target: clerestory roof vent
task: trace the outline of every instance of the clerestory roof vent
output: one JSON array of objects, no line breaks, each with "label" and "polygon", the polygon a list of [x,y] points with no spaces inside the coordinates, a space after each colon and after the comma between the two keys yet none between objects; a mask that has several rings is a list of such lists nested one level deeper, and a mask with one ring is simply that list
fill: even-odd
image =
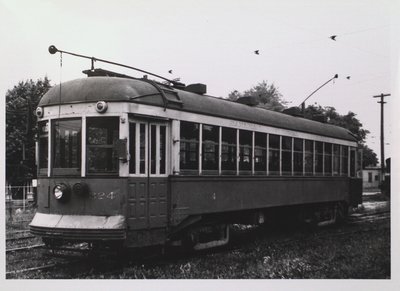
[{"label": "clerestory roof vent", "polygon": [[257,106],[259,103],[259,99],[257,97],[253,96],[244,96],[239,98],[235,101],[238,103],[244,104],[250,106]]},{"label": "clerestory roof vent", "polygon": [[186,91],[198,94],[206,94],[207,90],[207,86],[205,84],[197,83],[195,84],[191,84],[185,87],[185,91]]},{"label": "clerestory roof vent", "polygon": [[290,107],[288,108],[283,110],[282,113],[297,117],[304,117],[302,113],[300,108],[298,107]]}]

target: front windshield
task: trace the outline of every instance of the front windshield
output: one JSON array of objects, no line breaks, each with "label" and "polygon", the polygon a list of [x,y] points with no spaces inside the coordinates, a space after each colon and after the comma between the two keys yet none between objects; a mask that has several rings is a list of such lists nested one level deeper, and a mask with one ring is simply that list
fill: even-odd
[{"label": "front windshield", "polygon": [[39,174],[47,175],[48,171],[48,147],[49,125],[49,121],[42,121],[38,123],[38,149],[39,147],[38,156],[38,162]]},{"label": "front windshield", "polygon": [[54,121],[52,125],[53,149],[53,170],[54,174],[73,174],[80,175],[81,165],[81,119],[67,119],[65,120],[60,120]]}]

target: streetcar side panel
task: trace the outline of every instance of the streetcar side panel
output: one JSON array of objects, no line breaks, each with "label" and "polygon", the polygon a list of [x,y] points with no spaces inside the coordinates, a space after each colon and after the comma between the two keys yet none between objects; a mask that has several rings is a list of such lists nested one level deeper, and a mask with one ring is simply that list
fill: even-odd
[{"label": "streetcar side panel", "polygon": [[349,198],[349,179],[340,177],[336,178],[322,178],[315,177],[311,178],[277,177],[262,178],[252,177],[232,177],[221,176],[217,177],[171,177],[171,201],[172,205],[171,214],[172,224],[178,224],[188,216],[193,215],[256,209],[281,206],[300,205],[305,204],[329,202],[344,201],[348,202]]}]

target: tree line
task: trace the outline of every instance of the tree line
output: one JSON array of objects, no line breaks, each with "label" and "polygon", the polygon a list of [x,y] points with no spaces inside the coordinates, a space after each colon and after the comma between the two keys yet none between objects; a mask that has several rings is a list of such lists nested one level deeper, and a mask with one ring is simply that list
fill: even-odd
[{"label": "tree line", "polygon": [[30,80],[20,82],[11,89],[7,91],[6,96],[6,178],[8,183],[12,185],[21,185],[35,177],[36,168],[35,163],[35,145],[37,130],[37,120],[35,111],[40,99],[48,90],[51,87],[49,78],[45,77],[36,81]]},{"label": "tree line", "polygon": [[259,107],[280,112],[287,113],[309,119],[322,121],[348,129],[356,138],[363,153],[363,169],[367,166],[376,166],[378,162],[376,153],[366,145],[366,137],[370,132],[366,129],[364,129],[362,124],[354,112],[350,111],[344,115],[338,113],[334,107],[330,106],[323,107],[319,105],[308,105],[302,113],[300,107],[293,107],[287,108],[288,102],[284,100],[282,95],[273,83],[269,84],[264,80],[251,88],[242,92],[234,90],[228,94],[228,99],[234,101],[241,97],[248,96],[252,96],[257,99],[258,99]]}]

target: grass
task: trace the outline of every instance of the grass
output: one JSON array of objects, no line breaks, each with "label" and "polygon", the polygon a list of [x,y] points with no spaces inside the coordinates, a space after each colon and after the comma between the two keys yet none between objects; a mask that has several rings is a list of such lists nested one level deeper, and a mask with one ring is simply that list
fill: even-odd
[{"label": "grass", "polygon": [[31,205],[26,205],[25,209],[24,210],[22,206],[17,207],[15,206],[11,207],[7,203],[5,212],[6,216],[6,230],[25,229],[26,229],[28,225],[33,218],[36,211],[36,208]]},{"label": "grass", "polygon": [[364,202],[371,201],[388,201],[390,200],[389,197],[388,197],[383,194],[379,193],[369,195],[365,195],[363,196],[363,200]]},{"label": "grass", "polygon": [[[353,279],[367,278],[372,279],[385,279],[390,278],[390,229],[385,226],[366,232],[353,233],[347,236],[337,236],[321,238],[312,234],[307,234],[299,240],[289,241],[285,243],[269,241],[265,239],[258,239],[243,245],[238,249],[228,251],[221,249],[194,255],[188,258],[160,260],[155,262],[126,265],[121,272],[111,275],[100,275],[105,278],[140,279],[254,279],[342,279],[346,278]],[[100,278],[95,273],[82,278]]]}]

